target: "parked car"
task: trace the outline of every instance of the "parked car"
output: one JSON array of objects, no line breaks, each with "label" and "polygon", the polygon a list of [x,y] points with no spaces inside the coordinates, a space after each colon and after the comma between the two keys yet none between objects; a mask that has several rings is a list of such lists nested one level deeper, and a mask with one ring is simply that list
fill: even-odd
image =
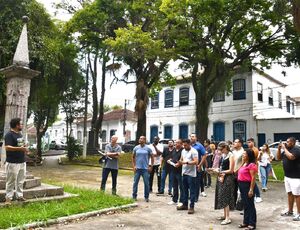
[{"label": "parked car", "polygon": [[122,151],[126,152],[130,152],[134,150],[132,149],[136,146],[136,142],[134,141],[129,141],[125,143],[122,145]]},{"label": "parked car", "polygon": [[50,142],[49,149],[60,150],[65,150],[67,146],[67,144],[62,141],[60,141],[54,140]]},{"label": "parked car", "polygon": [[[274,159],[277,160],[277,150],[280,143],[281,142],[275,142],[270,144],[269,143],[269,148],[271,153],[274,155]],[[297,139],[296,144],[296,145],[300,147],[300,143]],[[286,141],[282,141],[282,143],[284,143],[285,145]]]},{"label": "parked car", "polygon": [[168,142],[172,139],[160,139],[159,142],[161,144],[163,144],[164,148],[167,148],[168,146]]}]

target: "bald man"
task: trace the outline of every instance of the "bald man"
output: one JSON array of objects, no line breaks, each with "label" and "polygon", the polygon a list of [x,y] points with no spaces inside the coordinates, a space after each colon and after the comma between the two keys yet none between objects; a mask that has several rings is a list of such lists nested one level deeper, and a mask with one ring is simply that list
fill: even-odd
[{"label": "bald man", "polygon": [[114,134],[111,138],[111,143],[106,145],[105,149],[106,157],[105,164],[103,168],[102,174],[101,191],[105,191],[106,182],[108,177],[109,173],[111,173],[112,179],[112,195],[116,195],[117,178],[118,172],[118,159],[121,153],[121,148],[117,143],[118,137]]}]

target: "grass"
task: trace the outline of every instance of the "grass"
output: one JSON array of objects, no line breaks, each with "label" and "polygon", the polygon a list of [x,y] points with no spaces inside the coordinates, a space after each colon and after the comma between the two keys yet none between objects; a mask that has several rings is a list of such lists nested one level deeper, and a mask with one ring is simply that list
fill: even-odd
[{"label": "grass", "polygon": [[7,207],[0,208],[0,228],[3,229],[16,226],[25,225],[23,224],[39,221],[44,221],[49,219],[53,219],[64,216],[67,216],[80,213],[112,207],[114,207],[133,203],[132,199],[109,195],[99,191],[95,190],[73,187],[65,185],[64,190],[70,193],[77,194],[80,196],[64,199],[64,200],[41,202],[27,203],[19,205],[14,205]]},{"label": "grass", "polygon": [[[132,153],[123,153],[125,154],[121,154],[121,155],[119,158],[119,167],[122,168],[132,168]],[[98,161],[100,157],[99,155],[87,155],[86,159],[83,159],[81,155],[78,159],[75,159],[71,162],[70,163],[74,162],[79,163],[83,163],[95,165],[99,165]],[[62,160],[64,163],[68,163],[68,158],[62,158]]]},{"label": "grass", "polygon": [[279,181],[283,181],[284,179],[284,173],[283,168],[282,161],[273,161],[272,163],[272,167],[274,171],[276,176],[277,176],[277,178]]}]

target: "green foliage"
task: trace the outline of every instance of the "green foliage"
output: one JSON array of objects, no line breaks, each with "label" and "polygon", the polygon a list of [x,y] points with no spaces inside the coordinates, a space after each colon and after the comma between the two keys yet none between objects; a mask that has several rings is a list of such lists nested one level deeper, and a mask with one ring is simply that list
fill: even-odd
[{"label": "green foliage", "polygon": [[74,137],[70,136],[68,139],[66,151],[67,151],[67,155],[70,162],[71,161],[75,158],[78,158],[81,154],[82,156],[82,150],[83,152],[82,148],[79,143]]},{"label": "green foliage", "polygon": [[12,227],[24,225],[24,224],[39,221],[45,221],[50,219],[54,219],[60,217],[92,211],[111,207],[115,207],[132,203],[132,199],[126,199],[118,196],[114,196],[106,194],[97,190],[86,189],[82,188],[78,188],[66,185],[64,185],[64,189],[66,192],[80,195],[77,197],[69,198],[62,200],[58,200],[43,202],[38,202],[30,203],[22,205],[13,205],[9,207],[4,207],[0,209],[0,228],[4,229]]}]

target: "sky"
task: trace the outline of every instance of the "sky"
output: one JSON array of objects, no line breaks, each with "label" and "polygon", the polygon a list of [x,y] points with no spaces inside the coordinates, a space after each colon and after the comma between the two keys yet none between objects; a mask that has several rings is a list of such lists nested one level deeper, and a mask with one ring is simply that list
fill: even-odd
[{"label": "sky", "polygon": [[[133,110],[135,103],[134,99],[135,91],[135,84],[131,84],[127,85],[120,82],[111,86],[110,87],[112,76],[108,76],[106,87],[105,104],[112,105],[120,105],[124,106],[125,99],[129,101],[127,108]],[[271,70],[265,70],[266,73],[288,85],[287,89],[289,96],[294,97],[300,97],[300,89],[299,91],[300,83],[300,68],[293,67],[285,68],[278,65],[273,65]],[[53,7],[53,3],[57,3],[62,0],[36,0],[43,4],[52,17],[61,20],[66,21],[72,17],[68,14],[62,11],[58,11]],[[181,73],[178,69],[176,63],[171,63],[169,69],[170,72],[174,75],[178,75]],[[286,71],[286,77],[283,76],[282,71]],[[78,2],[75,0],[69,0],[69,2]],[[124,71],[121,70],[119,73],[120,76]],[[100,90],[100,82],[98,87]]]}]

